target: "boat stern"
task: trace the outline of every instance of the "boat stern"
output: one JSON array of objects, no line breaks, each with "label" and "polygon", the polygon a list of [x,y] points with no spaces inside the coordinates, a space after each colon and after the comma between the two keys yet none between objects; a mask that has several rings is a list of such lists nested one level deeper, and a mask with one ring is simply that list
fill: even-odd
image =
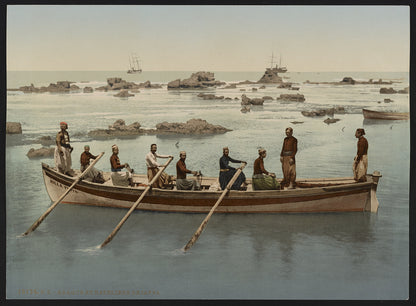
[{"label": "boat stern", "polygon": [[374,171],[372,175],[371,174],[373,182],[370,193],[370,199],[365,208],[365,211],[377,212],[379,205],[379,204],[378,200],[376,196],[376,192],[378,185],[378,184],[380,177],[382,177],[381,173],[378,171]]}]

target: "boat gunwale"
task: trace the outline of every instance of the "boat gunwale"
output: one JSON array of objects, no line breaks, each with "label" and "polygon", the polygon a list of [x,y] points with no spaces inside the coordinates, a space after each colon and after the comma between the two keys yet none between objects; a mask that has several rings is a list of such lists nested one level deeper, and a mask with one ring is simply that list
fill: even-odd
[{"label": "boat gunwale", "polygon": [[[366,192],[370,190],[374,183],[370,174],[366,177],[372,179],[365,182],[354,182],[330,186],[323,186],[303,188],[298,188],[290,190],[265,190],[243,191],[230,190],[228,194],[227,198],[232,199],[238,199],[251,198],[255,199],[270,198],[285,198],[320,195],[325,194],[341,192],[348,192],[361,191]],[[174,198],[205,199],[217,197],[224,191],[208,191],[172,190],[166,189],[152,188],[148,196],[165,198],[166,197]],[[77,185],[81,187],[97,191],[109,192],[113,193],[129,195],[140,195],[145,189],[145,187],[131,187],[107,185],[81,180]],[[51,173],[53,177],[68,186],[72,184],[75,178],[63,174],[58,172],[48,165],[42,162],[42,167],[43,171]],[[339,180],[352,179],[349,177],[347,178],[334,178],[334,181]],[[302,179],[301,182],[309,181],[308,179]],[[311,179],[310,181],[318,180],[320,179]],[[78,189],[76,185],[74,188]]]}]

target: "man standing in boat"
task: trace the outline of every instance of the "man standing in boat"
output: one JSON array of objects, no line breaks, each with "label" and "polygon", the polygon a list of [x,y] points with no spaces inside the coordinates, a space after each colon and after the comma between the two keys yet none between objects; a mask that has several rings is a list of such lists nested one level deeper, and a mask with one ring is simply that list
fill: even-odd
[{"label": "man standing in boat", "polygon": [[[238,163],[246,163],[245,161],[235,160],[229,156],[229,148],[224,146],[223,151],[223,155],[219,161],[220,166],[219,181],[221,189],[225,190],[227,185],[234,175],[237,170],[233,167],[229,166],[229,162]],[[246,178],[244,173],[242,171],[230,189],[232,190],[240,190],[242,184],[248,185],[245,182]]]},{"label": "man standing in boat", "polygon": [[[150,148],[150,152],[145,156],[145,159],[147,167],[147,171],[148,181],[150,182],[153,178],[158,172],[161,165],[157,162],[157,158],[170,158],[174,156],[168,155],[160,155],[156,153],[157,151],[157,146],[156,144],[152,144]],[[169,175],[164,172],[162,172],[157,181],[155,181],[152,185],[153,188],[166,188],[166,185],[170,183],[171,179]]]},{"label": "man standing in boat", "polygon": [[197,175],[197,171],[192,171],[188,169],[187,168],[185,163],[186,157],[186,152],[181,150],[180,155],[180,160],[177,162],[176,167],[177,173],[176,184],[177,190],[195,190],[195,189],[199,190],[200,188],[199,184],[198,183],[195,179],[187,179],[186,177],[187,173],[190,173],[194,175]]},{"label": "man standing in boat", "polygon": [[[119,149],[117,145],[113,145],[112,150],[113,154],[110,158],[111,169],[112,173],[111,177],[113,185],[116,186],[133,186],[132,178],[132,174],[133,170],[130,169],[129,164],[125,163],[126,164],[121,164],[118,156],[119,152]],[[121,170],[124,168],[132,170],[131,171],[123,172],[122,174]]]},{"label": "man standing in boat", "polygon": [[60,128],[61,130],[57,133],[56,138],[56,146],[54,154],[55,165],[56,165],[58,171],[69,176],[73,176],[75,174],[71,168],[72,164],[71,153],[73,151],[73,147],[70,144],[70,140],[69,135],[67,131],[69,125],[65,122],[60,122]]},{"label": "man standing in boat", "polygon": [[[81,163],[80,171],[83,172],[87,169],[90,164],[90,159],[95,159],[98,157],[90,153],[90,149],[89,145],[85,145],[84,148],[84,152],[81,154],[80,159],[80,165]],[[92,167],[86,175],[85,174],[84,180],[89,181],[100,183],[104,183],[106,181],[104,181],[102,172],[98,170],[94,167]]]},{"label": "man standing in boat", "polygon": [[363,136],[365,133],[364,129],[360,128],[358,128],[355,133],[355,137],[358,138],[357,145],[357,153],[354,159],[353,167],[354,179],[355,181],[359,182],[363,182],[367,181],[366,176],[368,164],[368,159],[367,155],[368,147],[368,143],[367,139]]},{"label": "man standing in boat", "polygon": [[280,185],[276,178],[276,175],[267,171],[264,167],[264,158],[266,158],[267,154],[266,150],[262,148],[258,150],[259,156],[255,161],[253,166],[254,170],[252,180],[253,190],[276,190],[280,189]]},{"label": "man standing in boat", "polygon": [[285,137],[282,148],[280,156],[280,160],[282,164],[283,179],[281,183],[282,188],[285,187],[291,189],[295,188],[296,175],[296,171],[295,156],[297,152],[297,139],[293,135],[293,129],[289,126],[285,131],[287,137]]}]

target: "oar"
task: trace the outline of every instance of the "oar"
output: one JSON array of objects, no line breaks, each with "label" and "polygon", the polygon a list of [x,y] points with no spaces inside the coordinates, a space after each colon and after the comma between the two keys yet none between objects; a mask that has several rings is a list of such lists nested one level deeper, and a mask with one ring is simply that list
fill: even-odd
[{"label": "oar", "polygon": [[100,153],[95,159],[87,168],[73,183],[59,198],[59,199],[55,201],[41,217],[23,234],[24,237],[36,229],[40,224],[49,214],[64,198],[73,188],[85,175],[87,173],[91,170],[93,166],[97,163],[99,159],[103,156],[104,152]]},{"label": "oar", "polygon": [[232,178],[229,182],[222,194],[203,221],[200,226],[186,245],[183,250],[185,251],[189,250],[199,237],[206,226],[211,216],[212,215],[227,193],[231,188],[231,187],[246,165],[246,163],[243,163],[239,168]]},{"label": "oar", "polygon": [[106,245],[110,242],[120,229],[121,227],[131,214],[137,207],[140,203],[144,197],[151,188],[152,184],[157,180],[164,170],[169,164],[172,161],[173,157],[170,157],[169,159],[163,167],[159,169],[159,171],[148,184],[148,185],[136,202],[133,205],[112,232],[101,245],[100,248],[104,247]]}]

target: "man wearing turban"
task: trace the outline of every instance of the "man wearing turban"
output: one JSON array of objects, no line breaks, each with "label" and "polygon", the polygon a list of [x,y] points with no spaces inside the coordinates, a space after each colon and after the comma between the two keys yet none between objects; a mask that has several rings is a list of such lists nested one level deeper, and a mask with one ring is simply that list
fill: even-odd
[{"label": "man wearing turban", "polygon": [[367,181],[366,176],[368,164],[367,152],[368,150],[368,142],[366,138],[364,137],[365,133],[364,129],[360,128],[358,128],[355,133],[355,137],[358,138],[357,147],[357,153],[354,159],[353,167],[354,179],[355,181],[359,182],[363,182]]},{"label": "man wearing turban", "polygon": [[255,161],[253,166],[254,170],[252,180],[253,190],[276,190],[280,189],[280,185],[276,179],[276,175],[267,171],[264,167],[264,159],[267,155],[266,149],[259,149],[258,154],[259,152],[259,157]]},{"label": "man wearing turban", "polygon": [[296,169],[295,156],[297,152],[297,139],[293,135],[293,129],[289,126],[285,131],[287,137],[285,137],[282,148],[280,156],[280,160],[282,164],[283,179],[281,183],[282,187],[286,187],[289,189],[295,188],[296,174]]},{"label": "man wearing turban", "polygon": [[73,148],[70,144],[70,140],[69,135],[67,131],[69,125],[65,122],[60,122],[60,126],[61,130],[57,133],[56,138],[56,146],[54,154],[54,158],[56,167],[58,171],[69,176],[73,176],[75,174],[71,168],[72,164],[71,155]]},{"label": "man wearing turban", "polygon": [[185,162],[186,158],[186,152],[181,150],[180,155],[180,161],[179,159],[176,165],[177,175],[176,184],[177,190],[195,190],[195,189],[199,190],[201,188],[200,187],[195,179],[187,179],[186,177],[187,173],[190,173],[194,175],[197,175],[197,171],[194,171],[187,169]]}]

